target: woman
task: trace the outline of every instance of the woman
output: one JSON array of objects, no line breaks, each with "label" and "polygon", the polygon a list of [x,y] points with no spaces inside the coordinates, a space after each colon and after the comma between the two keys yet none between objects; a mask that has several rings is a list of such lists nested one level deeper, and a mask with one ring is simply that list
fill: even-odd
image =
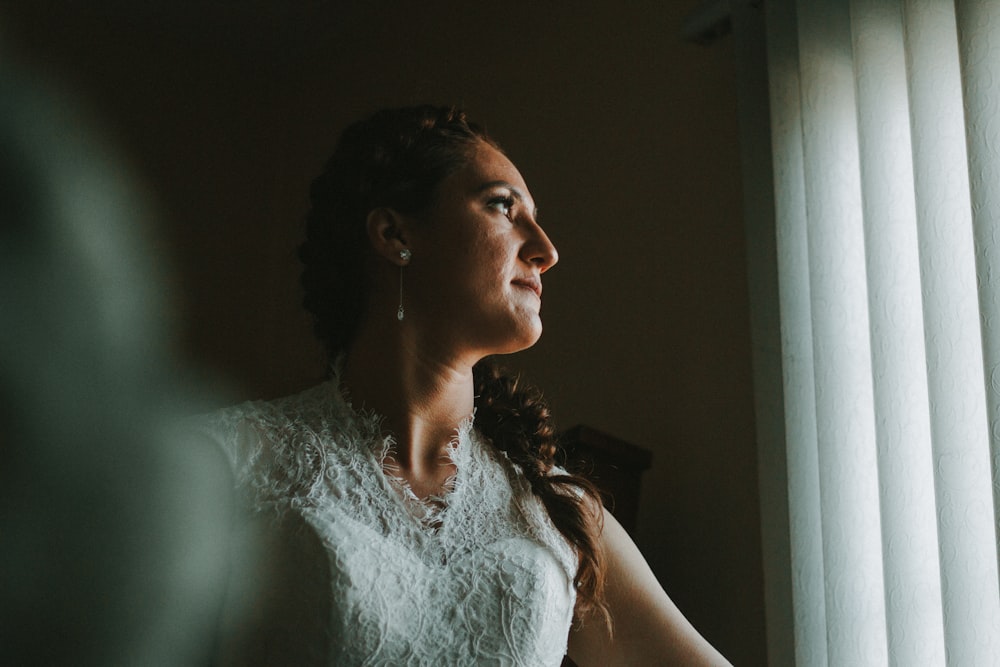
[{"label": "woman", "polygon": [[[324,560],[319,609],[299,616],[322,619],[318,642],[329,664],[457,664],[558,665],[566,651],[581,665],[727,664],[672,605],[627,534],[602,508],[591,484],[554,466],[555,437],[540,396],[499,371],[489,357],[529,348],[541,334],[542,275],[557,262],[557,251],[537,222],[534,201],[518,170],[487,135],[455,109],[418,107],[383,111],[346,129],[323,173],[313,182],[305,243],[300,248],[305,305],[313,313],[316,330],[335,363],[331,381],[296,396],[268,403],[251,403],[218,413],[214,428],[255,508],[310,529],[287,531],[305,547],[286,548],[297,572],[315,571],[300,561]],[[318,586],[301,585],[303,598]]]}]

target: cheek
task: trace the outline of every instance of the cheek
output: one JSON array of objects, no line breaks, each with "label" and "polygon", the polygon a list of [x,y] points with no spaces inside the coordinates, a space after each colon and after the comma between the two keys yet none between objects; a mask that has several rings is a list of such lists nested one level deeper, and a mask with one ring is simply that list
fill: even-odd
[{"label": "cheek", "polygon": [[470,270],[486,280],[510,279],[516,257],[516,251],[500,238],[482,238],[470,247],[464,262]]}]

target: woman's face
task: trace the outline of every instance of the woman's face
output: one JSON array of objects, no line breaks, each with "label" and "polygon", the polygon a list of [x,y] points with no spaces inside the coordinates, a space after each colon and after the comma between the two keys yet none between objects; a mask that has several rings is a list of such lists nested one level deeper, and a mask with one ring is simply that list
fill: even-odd
[{"label": "woman's face", "polygon": [[414,256],[406,270],[405,299],[408,317],[411,312],[425,325],[429,323],[442,344],[466,347],[483,355],[514,352],[534,345],[541,333],[541,275],[557,262],[557,251],[536,220],[535,204],[521,175],[507,157],[487,143],[477,144],[468,162],[441,182],[427,216],[414,227],[409,242]]}]

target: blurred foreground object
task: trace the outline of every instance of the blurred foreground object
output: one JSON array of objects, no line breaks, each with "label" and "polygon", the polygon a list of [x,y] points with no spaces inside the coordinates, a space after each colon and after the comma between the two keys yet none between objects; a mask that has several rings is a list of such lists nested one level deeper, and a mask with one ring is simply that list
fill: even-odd
[{"label": "blurred foreground object", "polygon": [[169,334],[161,323],[163,285],[142,235],[148,220],[136,192],[107,146],[86,129],[69,102],[0,70],[0,664],[147,665],[207,665],[228,571],[228,523],[232,505],[228,468],[220,453],[169,436],[166,426],[175,415],[199,409],[187,396],[169,352]]}]

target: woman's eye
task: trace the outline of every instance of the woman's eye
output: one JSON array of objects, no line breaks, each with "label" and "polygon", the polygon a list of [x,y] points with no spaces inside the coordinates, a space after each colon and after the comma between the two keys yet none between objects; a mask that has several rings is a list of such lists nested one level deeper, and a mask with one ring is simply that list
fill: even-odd
[{"label": "woman's eye", "polygon": [[511,212],[514,202],[513,198],[509,196],[504,196],[500,197],[496,197],[488,201],[488,206],[495,209],[503,215],[509,218],[511,217]]}]

